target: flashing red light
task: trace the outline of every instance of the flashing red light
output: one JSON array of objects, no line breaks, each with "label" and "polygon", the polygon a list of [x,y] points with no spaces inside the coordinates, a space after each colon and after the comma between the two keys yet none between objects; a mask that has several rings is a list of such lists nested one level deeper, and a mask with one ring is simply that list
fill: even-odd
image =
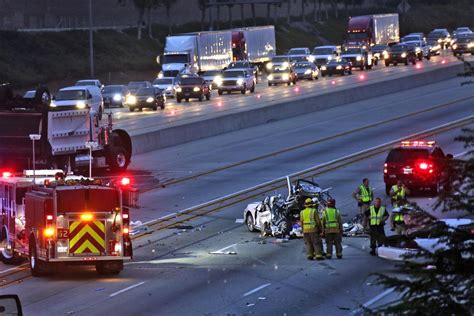
[{"label": "flashing red light", "polygon": [[8,178],[12,176],[12,173],[8,171],[4,171],[3,173],[2,171],[2,177],[4,178]]},{"label": "flashing red light", "polygon": [[220,101],[219,100],[217,104],[220,108],[222,106],[222,102]]},{"label": "flashing red light", "polygon": [[421,68],[421,64],[419,63],[417,63],[416,66],[417,69],[420,69]]},{"label": "flashing red light", "polygon": [[359,77],[362,81],[365,77],[362,73]]},{"label": "flashing red light", "polygon": [[126,177],[123,177],[121,180],[121,185],[125,186],[130,185],[130,178]]},{"label": "flashing red light", "polygon": [[259,94],[257,94],[257,98],[260,99],[261,97],[261,95]]},{"label": "flashing red light", "polygon": [[299,92],[299,87],[295,87],[294,90],[295,92]]},{"label": "flashing red light", "polygon": [[441,62],[442,64],[446,64],[446,60],[443,59]]},{"label": "flashing red light", "polygon": [[337,83],[333,80],[331,83],[334,85]]}]

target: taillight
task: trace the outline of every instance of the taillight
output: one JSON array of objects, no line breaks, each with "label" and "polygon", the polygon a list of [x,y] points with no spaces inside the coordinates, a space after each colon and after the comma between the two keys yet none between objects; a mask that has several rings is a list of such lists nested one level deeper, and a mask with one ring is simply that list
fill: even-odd
[{"label": "taillight", "polygon": [[417,164],[419,170],[423,171],[424,172],[433,173],[433,164],[429,162],[423,161],[422,161]]},{"label": "taillight", "polygon": [[420,163],[419,166],[420,169],[424,170],[428,169],[428,164],[423,162],[424,163]]},{"label": "taillight", "polygon": [[388,168],[387,170],[388,164],[386,163],[384,163],[384,173],[388,173]]}]

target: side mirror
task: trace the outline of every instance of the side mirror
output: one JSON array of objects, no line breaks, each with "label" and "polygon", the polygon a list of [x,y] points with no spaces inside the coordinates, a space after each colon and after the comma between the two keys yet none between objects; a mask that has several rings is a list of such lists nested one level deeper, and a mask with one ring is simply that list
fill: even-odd
[{"label": "side mirror", "polygon": [[0,298],[0,315],[15,315],[22,316],[22,314],[23,316],[21,303],[19,298],[18,295],[11,294],[13,295],[1,295]]}]

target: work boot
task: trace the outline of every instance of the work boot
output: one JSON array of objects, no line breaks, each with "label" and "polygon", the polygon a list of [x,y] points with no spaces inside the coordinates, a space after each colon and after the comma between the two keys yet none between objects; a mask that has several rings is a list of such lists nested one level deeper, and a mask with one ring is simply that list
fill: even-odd
[{"label": "work boot", "polygon": [[310,256],[308,256],[307,259],[310,260],[314,260],[314,258]]},{"label": "work boot", "polygon": [[322,255],[318,255],[314,258],[319,261],[324,260],[324,257]]},{"label": "work boot", "polygon": [[327,258],[325,259],[331,259],[332,257],[332,255],[328,254],[327,253],[325,257]]},{"label": "work boot", "polygon": [[338,254],[337,257],[337,259],[342,259],[342,254]]},{"label": "work boot", "polygon": [[370,255],[375,256],[376,254],[375,249],[373,249],[370,251]]}]

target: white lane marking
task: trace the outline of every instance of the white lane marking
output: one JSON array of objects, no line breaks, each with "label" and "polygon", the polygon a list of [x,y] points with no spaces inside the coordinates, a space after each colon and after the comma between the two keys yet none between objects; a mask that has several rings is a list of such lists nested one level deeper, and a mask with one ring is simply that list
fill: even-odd
[{"label": "white lane marking", "polygon": [[[171,217],[177,214],[175,211],[174,213],[168,214],[157,219],[164,219],[170,217]],[[145,222],[144,225],[146,224]]]},{"label": "white lane marking", "polygon": [[235,223],[242,224],[244,223],[244,219],[243,218],[239,218],[235,220]]},{"label": "white lane marking", "polygon": [[213,252],[209,252],[212,254],[216,254],[223,253],[223,251],[229,248],[233,247],[237,245],[237,243],[236,243],[234,244],[233,244],[218,250]]},{"label": "white lane marking", "polygon": [[134,285],[130,286],[126,288],[116,292],[109,295],[109,297],[113,297],[117,295],[121,294],[132,289],[142,285],[146,282],[144,281],[139,283],[138,283]]},{"label": "white lane marking", "polygon": [[394,292],[395,288],[390,288],[388,289],[376,296],[370,300],[368,301],[364,304],[362,306],[366,308],[393,292]]},{"label": "white lane marking", "polygon": [[243,297],[245,297],[255,293],[271,285],[271,283],[267,283],[265,284],[264,284],[244,294],[243,293]]},{"label": "white lane marking", "polygon": [[0,274],[3,273],[11,271],[18,269],[19,269],[28,265],[29,264],[25,264],[18,266],[14,267],[4,270],[0,271]]}]

